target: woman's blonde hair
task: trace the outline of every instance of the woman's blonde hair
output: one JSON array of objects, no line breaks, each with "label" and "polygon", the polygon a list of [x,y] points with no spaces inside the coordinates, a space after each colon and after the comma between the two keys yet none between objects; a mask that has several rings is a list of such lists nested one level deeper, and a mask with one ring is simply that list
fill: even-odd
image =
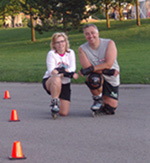
[{"label": "woman's blonde hair", "polygon": [[57,38],[61,36],[63,37],[66,43],[66,47],[65,51],[68,51],[69,47],[70,49],[69,41],[67,35],[63,32],[56,32],[58,33],[54,33],[52,36],[51,42],[50,45],[51,49],[56,50],[55,45]]}]

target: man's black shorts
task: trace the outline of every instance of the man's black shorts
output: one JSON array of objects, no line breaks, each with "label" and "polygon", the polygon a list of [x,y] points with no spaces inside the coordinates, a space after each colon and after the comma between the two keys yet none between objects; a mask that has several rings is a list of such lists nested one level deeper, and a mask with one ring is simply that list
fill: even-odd
[{"label": "man's black shorts", "polygon": [[[70,88],[71,84],[69,83],[65,84],[62,84],[62,87],[61,92],[59,98],[62,99],[69,101],[71,101],[71,86]],[[48,79],[49,78],[45,78],[45,80],[44,78],[42,82],[43,86],[43,87],[50,96],[52,94],[46,89],[46,85],[45,84]]]},{"label": "man's black shorts", "polygon": [[118,100],[119,94],[119,86],[117,86],[115,87],[110,84],[104,80],[103,87],[103,95],[110,97],[114,99]]}]

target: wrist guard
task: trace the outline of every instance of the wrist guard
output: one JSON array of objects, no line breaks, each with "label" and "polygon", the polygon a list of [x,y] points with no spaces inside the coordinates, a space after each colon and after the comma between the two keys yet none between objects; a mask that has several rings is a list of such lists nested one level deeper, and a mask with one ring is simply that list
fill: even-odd
[{"label": "wrist guard", "polygon": [[63,67],[59,67],[54,69],[56,70],[60,73],[58,74],[63,73],[65,72],[65,68]]},{"label": "wrist guard", "polygon": [[90,67],[83,69],[83,67],[80,71],[82,75],[88,75],[94,71],[94,66],[90,66]]},{"label": "wrist guard", "polygon": [[115,69],[106,69],[101,72],[105,75],[112,76],[113,76],[115,72]]},{"label": "wrist guard", "polygon": [[64,72],[63,75],[64,73],[64,77],[66,77],[73,78],[74,72]]}]

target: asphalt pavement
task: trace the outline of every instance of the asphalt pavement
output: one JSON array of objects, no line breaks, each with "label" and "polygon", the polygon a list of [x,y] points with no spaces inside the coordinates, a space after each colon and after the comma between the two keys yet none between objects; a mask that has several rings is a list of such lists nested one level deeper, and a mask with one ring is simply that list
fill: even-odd
[{"label": "asphalt pavement", "polygon": [[[93,118],[91,112],[90,107],[93,103],[91,95],[86,85],[80,85],[72,84],[72,93],[70,111],[69,115],[66,117],[59,117],[55,121],[51,116],[49,107],[50,101],[50,96],[46,94],[40,83],[10,83],[0,82],[0,163],[11,163],[9,162],[26,163],[149,163],[150,159],[150,85],[121,85],[120,88],[119,105],[116,114],[109,116],[104,115]],[[23,155],[27,158],[22,160],[9,160],[8,157],[12,155],[12,149],[14,141],[20,141],[23,153]],[[20,120],[19,122],[9,122],[11,115],[11,111],[15,109]],[[11,99],[3,99],[6,90],[8,90]]]}]

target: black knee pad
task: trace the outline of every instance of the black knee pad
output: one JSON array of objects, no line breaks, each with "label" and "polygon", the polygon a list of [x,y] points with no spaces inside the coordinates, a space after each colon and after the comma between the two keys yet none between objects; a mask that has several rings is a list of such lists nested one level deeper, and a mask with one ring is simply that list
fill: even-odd
[{"label": "black knee pad", "polygon": [[85,82],[89,88],[93,90],[96,89],[100,88],[102,84],[102,78],[100,74],[96,73],[91,73],[88,77],[86,82]]},{"label": "black knee pad", "polygon": [[115,114],[115,109],[116,111],[117,107],[116,108],[109,106],[111,105],[105,104],[103,110],[104,108],[104,112],[107,114],[111,114],[109,115],[114,114]]}]

